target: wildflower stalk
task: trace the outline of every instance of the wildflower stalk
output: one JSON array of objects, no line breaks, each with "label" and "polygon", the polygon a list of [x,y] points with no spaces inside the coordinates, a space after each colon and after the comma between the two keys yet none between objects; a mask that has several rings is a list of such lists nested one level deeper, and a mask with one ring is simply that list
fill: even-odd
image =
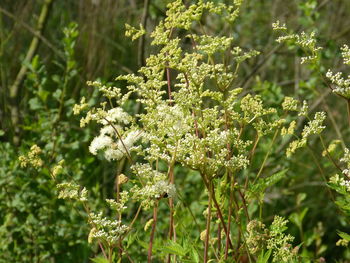
[{"label": "wildflower stalk", "polygon": [[[217,253],[219,258],[220,255],[221,249],[221,223],[218,224],[217,236],[218,248],[217,247],[218,251]],[[217,216],[218,218],[218,215]]]},{"label": "wildflower stalk", "polygon": [[[174,218],[174,201],[172,197],[170,198],[169,199],[170,214],[169,233],[169,238],[170,240],[174,239],[175,242],[176,240],[176,232]],[[169,168],[169,180],[171,184],[174,184],[174,162],[172,162]],[[168,257],[167,262],[170,263],[171,261],[171,254],[169,254]],[[176,262],[176,259],[173,261]],[[176,156],[176,153],[175,154]]]},{"label": "wildflower stalk", "polygon": [[269,149],[266,154],[264,158],[263,162],[260,168],[256,177],[255,178],[253,183],[255,183],[257,179],[261,176],[261,174],[265,166],[265,164],[271,152],[271,150],[279,131],[279,129],[276,129],[276,130],[273,136]]},{"label": "wildflower stalk", "polygon": [[[235,212],[235,216],[238,229],[238,237],[237,248],[238,246],[237,253],[237,257],[236,255],[237,262],[240,262],[241,251],[243,247],[244,249],[245,247],[246,253],[248,256],[249,263],[250,262],[252,262],[250,252],[248,247],[247,247],[245,238],[243,233],[244,233],[241,222],[240,215],[238,212],[240,209],[239,204],[238,206],[238,201],[235,195],[233,195],[233,198],[236,209],[234,210]],[[240,247],[241,240],[240,242],[241,237],[243,239],[243,243]],[[248,221],[250,221],[249,218]]]},{"label": "wildflower stalk", "polygon": [[242,200],[243,209],[247,218],[248,221],[250,221],[250,218],[248,210],[247,203],[245,199],[244,195],[239,187],[238,189],[237,189],[237,190]]},{"label": "wildflower stalk", "polygon": [[234,186],[234,177],[229,172],[229,177],[231,184],[230,188],[229,189],[229,208],[228,215],[227,230],[229,234],[227,236],[226,234],[225,252],[224,257],[226,261],[228,257],[229,244],[230,234],[231,221],[232,213],[232,209],[234,190],[233,192]]},{"label": "wildflower stalk", "polygon": [[347,104],[348,116],[349,128],[350,126],[350,99],[347,99]]},{"label": "wildflower stalk", "polygon": [[[169,231],[169,238],[171,241],[173,238],[175,242],[176,240],[176,234],[174,225],[174,205],[173,198],[169,198],[170,214]],[[171,254],[168,254],[168,257],[167,262],[170,263],[171,261]],[[172,176],[170,181],[173,185],[174,180],[173,179],[173,174]],[[171,172],[173,173],[173,171]]]},{"label": "wildflower stalk", "polygon": [[[170,209],[169,214],[170,212],[169,227],[169,238],[171,241],[174,236],[174,242],[176,238],[176,234],[174,224],[174,204],[173,199],[171,196],[169,199],[169,205]],[[166,71],[167,83],[169,100],[169,104],[172,105],[171,86],[170,68],[166,66]],[[173,158],[173,162],[171,164],[170,163],[168,175],[169,173],[169,180],[171,184],[174,184],[174,172],[173,170],[174,166],[174,162],[176,155],[176,150]],[[167,262],[170,263],[171,261],[171,254],[168,254]],[[176,258],[174,261],[176,262]]]},{"label": "wildflower stalk", "polygon": [[166,67],[167,82],[168,92],[168,96],[170,101],[169,104],[172,105],[172,101],[171,88],[170,72],[170,71],[169,67]]},{"label": "wildflower stalk", "polygon": [[212,197],[213,193],[212,192],[212,181],[209,181],[208,198],[208,210],[206,226],[205,244],[204,251],[204,263],[207,263],[208,261],[208,255],[209,241],[210,233],[211,215]]},{"label": "wildflower stalk", "polygon": [[153,210],[153,221],[152,228],[151,232],[149,245],[148,252],[148,263],[151,263],[152,259],[152,250],[154,238],[156,227],[157,220],[158,206],[159,201],[157,200],[155,203]]},{"label": "wildflower stalk", "polygon": [[336,169],[337,168],[341,173],[342,171],[341,167],[335,162],[335,161],[331,156],[328,150],[328,148],[327,148],[321,135],[319,135],[320,140],[323,148],[326,152],[326,155],[328,159],[332,162]]},{"label": "wildflower stalk", "polygon": [[[321,166],[321,165],[318,160],[318,159],[315,155],[314,151],[307,143],[307,147],[311,154],[312,158],[313,158],[316,165],[320,172],[322,178],[325,183],[329,182],[328,181],[325,175],[324,171]],[[332,200],[335,201],[335,199],[332,192],[328,186],[327,189],[327,190]]]},{"label": "wildflower stalk", "polygon": [[[91,220],[92,224],[94,224],[92,220],[91,219],[90,214],[90,210],[86,203],[84,202],[82,202],[83,207],[86,212],[88,216],[90,222]],[[98,241],[98,244],[102,252],[102,255],[103,253],[105,259],[108,259],[109,258],[106,253],[105,250],[102,245],[101,241]]]},{"label": "wildflower stalk", "polygon": [[[116,180],[117,183],[116,188],[116,201],[118,204],[120,197],[119,193],[120,193],[119,173],[117,173]],[[119,250],[118,252],[119,254],[119,258],[123,257],[122,256],[122,251],[121,246],[122,248],[122,244],[121,237],[118,242],[119,246]],[[121,214],[119,210],[117,213],[117,217],[120,222],[121,220]]]},{"label": "wildflower stalk", "polygon": [[[213,192],[212,196],[212,200],[216,209],[217,209],[218,215],[223,227],[224,231],[227,237],[229,234],[229,233],[225,223],[221,209],[215,197],[215,193],[213,188],[212,190]],[[206,179],[204,175],[201,172],[201,176],[206,187],[209,192],[209,184]],[[229,245],[232,250],[233,248],[233,246],[231,241],[229,237],[228,239]]]},{"label": "wildflower stalk", "polygon": [[120,239],[120,242],[124,241],[123,240],[128,234],[132,229],[132,227],[136,221],[141,211],[142,207],[142,205],[139,205],[138,209],[133,219],[130,224],[129,223],[128,229],[125,233]]},{"label": "wildflower stalk", "polygon": [[[58,185],[59,183],[53,173],[53,172],[47,164],[43,163],[43,168],[44,166],[47,170],[52,180]],[[86,203],[86,202],[83,201],[82,204],[85,211],[89,219],[89,221],[94,222],[91,220],[90,214],[90,210]],[[98,243],[98,244],[100,248],[105,259],[108,259],[108,257],[102,244],[99,240]],[[74,206],[73,207],[77,213],[81,215],[80,211]],[[71,179],[71,180],[75,182],[76,182],[72,176]]]}]

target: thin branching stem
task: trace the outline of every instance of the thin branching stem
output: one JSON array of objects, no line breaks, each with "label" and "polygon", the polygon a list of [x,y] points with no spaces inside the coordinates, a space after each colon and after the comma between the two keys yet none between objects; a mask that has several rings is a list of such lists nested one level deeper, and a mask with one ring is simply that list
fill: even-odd
[{"label": "thin branching stem", "polygon": [[152,252],[154,237],[156,229],[157,220],[158,208],[158,202],[160,201],[156,201],[153,210],[153,221],[152,228],[151,232],[149,245],[148,252],[148,258],[147,262],[150,263],[152,262]]},{"label": "thin branching stem", "polygon": [[210,233],[211,215],[212,197],[213,194],[212,189],[212,181],[209,181],[208,198],[208,210],[206,226],[205,242],[204,251],[204,263],[207,263],[208,261],[208,252],[210,237]]}]

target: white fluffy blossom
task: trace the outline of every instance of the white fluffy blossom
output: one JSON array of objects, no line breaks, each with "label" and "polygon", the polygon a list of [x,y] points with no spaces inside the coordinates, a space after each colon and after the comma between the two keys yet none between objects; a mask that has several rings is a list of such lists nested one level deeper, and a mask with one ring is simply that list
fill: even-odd
[{"label": "white fluffy blossom", "polygon": [[111,245],[116,244],[122,235],[127,231],[128,227],[125,225],[123,225],[121,221],[117,220],[111,220],[106,218],[102,216],[102,213],[97,214],[93,213],[88,214],[90,218],[90,222],[93,227],[90,232],[88,239],[90,244],[94,239],[107,242]]},{"label": "white fluffy blossom", "polygon": [[118,123],[129,124],[131,120],[131,116],[127,113],[121,108],[119,107],[115,107],[117,108],[113,108],[107,111],[107,114],[105,118],[107,120],[102,120],[101,123],[105,125],[106,125],[110,122],[114,123],[114,122]]},{"label": "white fluffy blossom", "polygon": [[[128,132],[125,138],[122,138],[122,142],[115,134],[115,131],[113,127],[109,126],[105,126],[105,127],[101,129],[101,134],[94,138],[90,145],[89,149],[92,154],[96,155],[100,150],[104,152],[104,156],[108,161],[115,160],[119,160],[130,152],[135,143],[140,137],[140,131],[135,130]],[[115,136],[113,137],[110,136]]]},{"label": "white fluffy blossom", "polygon": [[106,148],[112,144],[112,139],[109,137],[105,135],[100,135],[96,137],[95,137],[91,143],[89,147],[89,151],[93,154],[96,155],[98,151]]}]

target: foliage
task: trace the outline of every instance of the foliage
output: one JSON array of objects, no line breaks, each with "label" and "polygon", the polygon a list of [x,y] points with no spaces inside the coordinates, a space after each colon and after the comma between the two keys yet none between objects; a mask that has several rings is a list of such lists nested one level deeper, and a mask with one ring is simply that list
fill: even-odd
[{"label": "foliage", "polygon": [[[73,15],[79,24],[70,22],[72,13],[65,2],[55,2],[47,27],[55,38],[38,39],[53,52],[49,57],[40,46],[29,60],[31,48],[20,62],[5,68],[6,48],[10,50],[17,41],[9,30],[12,24],[0,16],[0,36],[8,36],[0,44],[2,86],[16,97],[0,91],[0,114],[6,116],[0,126],[0,185],[6,190],[0,193],[0,262],[147,262],[347,262],[350,258],[347,247],[349,242],[350,166],[348,145],[350,117],[349,83],[342,73],[346,69],[333,63],[342,57],[345,65],[349,64],[349,47],[343,43],[348,33],[342,29],[341,10],[347,10],[349,3],[318,2],[314,0],[298,1],[282,4],[277,1],[156,1],[145,1],[141,24],[136,1],[109,1],[88,1],[85,11],[91,10],[99,18],[91,21]],[[328,22],[335,7],[339,10],[337,24]],[[122,37],[125,24],[125,35],[139,44],[135,46]],[[101,48],[97,38],[103,39],[109,48]],[[1,8],[0,13],[9,18],[15,18]],[[294,15],[287,18],[282,14],[286,9]],[[44,35],[43,27],[38,23],[38,34]],[[112,40],[109,35],[117,29],[118,35]],[[269,10],[273,16],[268,16],[260,10]],[[43,11],[50,1],[42,3]],[[136,64],[135,50],[138,54],[138,68]],[[346,107],[349,112],[349,118],[344,113]],[[63,28],[61,17],[66,21]],[[55,13],[62,9],[63,15]]]}]

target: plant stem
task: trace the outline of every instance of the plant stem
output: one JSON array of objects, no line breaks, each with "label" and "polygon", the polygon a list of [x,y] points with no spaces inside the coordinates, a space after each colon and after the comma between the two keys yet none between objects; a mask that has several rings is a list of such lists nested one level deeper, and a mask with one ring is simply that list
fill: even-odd
[{"label": "plant stem", "polygon": [[[226,236],[225,255],[224,257],[226,261],[228,257],[229,244],[230,234],[231,219],[232,215],[232,211],[233,195],[234,194],[233,190],[234,184],[234,180],[233,176],[230,176],[231,185],[229,192],[230,197],[229,198],[229,205],[228,218],[227,229],[228,235],[226,235]],[[228,174],[230,175],[230,173]]]},{"label": "plant stem", "polygon": [[[174,241],[176,241],[176,235],[174,225],[174,205],[173,198],[169,198],[170,215],[169,232],[169,239],[172,240],[174,236]],[[174,184],[174,178],[173,163],[170,168],[169,175],[169,179],[171,184]],[[170,263],[171,261],[171,254],[169,254],[168,257],[167,262]]]},{"label": "plant stem", "polygon": [[209,241],[210,231],[211,215],[212,197],[213,193],[212,192],[212,183],[210,180],[209,184],[208,195],[209,195],[208,206],[208,212],[206,226],[205,246],[204,249],[204,263],[207,263],[208,261],[208,253]]},{"label": "plant stem", "polygon": [[142,207],[140,204],[139,206],[135,216],[134,217],[132,221],[129,226],[128,230],[124,233],[123,237],[121,237],[120,242],[124,239],[131,230],[133,225],[136,221],[136,219],[137,219]]},{"label": "plant stem", "polygon": [[350,126],[350,99],[347,99],[347,106],[348,112],[348,116],[349,128]]},{"label": "plant stem", "polygon": [[266,162],[271,152],[272,147],[278,134],[279,130],[280,129],[276,129],[275,134],[274,132],[273,138],[270,145],[269,149],[265,156],[262,164],[256,177],[257,178],[255,178],[253,183],[257,182],[256,181],[260,176],[262,172]]},{"label": "plant stem", "polygon": [[[228,231],[226,227],[225,221],[222,214],[221,209],[215,197],[215,194],[214,189],[212,189],[213,193],[212,197],[214,204],[214,205],[217,210],[219,218],[221,222],[226,235],[226,236],[229,235]],[[205,185],[209,192],[209,185],[204,175],[201,172],[201,176]],[[233,248],[233,246],[231,241],[229,237],[229,245],[232,250]]]},{"label": "plant stem", "polygon": [[[220,257],[221,247],[221,223],[218,224],[217,236],[218,250],[217,255],[218,253],[218,257]],[[218,218],[218,215],[217,216]]]},{"label": "plant stem", "polygon": [[156,228],[157,218],[157,214],[158,202],[160,201],[156,201],[156,202],[153,209],[153,223],[151,233],[149,246],[148,251],[148,263],[151,263],[152,259],[152,251],[154,236]]}]

